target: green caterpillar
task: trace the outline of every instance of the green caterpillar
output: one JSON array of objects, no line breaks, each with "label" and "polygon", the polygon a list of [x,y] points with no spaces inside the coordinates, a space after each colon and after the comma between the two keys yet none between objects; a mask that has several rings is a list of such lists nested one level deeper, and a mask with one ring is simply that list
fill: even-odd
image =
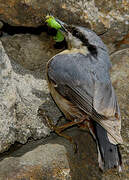
[{"label": "green caterpillar", "polygon": [[57,30],[57,33],[55,37],[54,35],[54,39],[56,42],[60,42],[64,40],[64,37],[60,30],[61,26],[55,19],[53,16],[46,16],[47,21],[46,19],[46,21],[48,26]]}]

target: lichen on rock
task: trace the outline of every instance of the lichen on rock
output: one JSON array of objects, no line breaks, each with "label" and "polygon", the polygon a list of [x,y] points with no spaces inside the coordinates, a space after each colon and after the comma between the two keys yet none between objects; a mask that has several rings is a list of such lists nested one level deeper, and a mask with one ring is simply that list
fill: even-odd
[{"label": "lichen on rock", "polygon": [[50,130],[45,123],[44,118],[38,115],[38,110],[39,106],[50,99],[46,81],[45,79],[45,75],[39,76],[38,71],[37,74],[31,71],[25,69],[14,61],[9,59],[1,43],[0,46],[0,152],[7,150],[10,146],[10,145],[15,143],[16,141],[22,143],[26,143],[29,137],[30,138],[38,139],[44,137],[50,134]]}]

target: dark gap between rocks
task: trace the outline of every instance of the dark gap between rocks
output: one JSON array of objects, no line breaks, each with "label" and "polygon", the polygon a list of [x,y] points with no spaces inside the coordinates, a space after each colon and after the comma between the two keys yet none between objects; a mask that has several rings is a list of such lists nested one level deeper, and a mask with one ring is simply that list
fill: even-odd
[{"label": "dark gap between rocks", "polygon": [[51,35],[55,35],[56,34],[56,30],[48,27],[46,24],[36,27],[32,27],[18,26],[13,26],[9,24],[2,21],[3,25],[2,29],[1,27],[1,32],[4,34],[5,33],[9,35],[21,34],[25,34],[27,33],[32,34],[39,35],[43,32],[47,32]]},{"label": "dark gap between rocks", "polygon": [[[11,35],[12,36],[16,34],[25,34],[29,33],[27,34],[39,35],[43,32],[45,32],[49,35],[51,36],[55,36],[57,32],[54,28],[49,28],[46,24],[36,27],[32,27],[16,26],[12,26],[7,23],[3,22],[1,23],[3,23],[3,27],[0,30],[0,37],[5,36]],[[55,42],[54,48],[58,49],[67,48],[67,43],[65,40],[61,42]]]}]

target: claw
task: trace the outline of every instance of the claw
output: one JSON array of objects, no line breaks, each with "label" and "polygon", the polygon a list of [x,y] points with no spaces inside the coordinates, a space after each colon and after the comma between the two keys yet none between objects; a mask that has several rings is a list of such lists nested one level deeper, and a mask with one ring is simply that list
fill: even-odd
[{"label": "claw", "polygon": [[74,142],[73,147],[74,153],[75,155],[78,151],[78,146],[76,142]]},{"label": "claw", "polygon": [[63,133],[62,132],[62,128],[58,127],[57,126],[54,130],[56,134],[63,137],[69,141],[73,146],[73,149],[74,153],[77,153],[78,149],[77,143],[74,141],[72,137]]}]

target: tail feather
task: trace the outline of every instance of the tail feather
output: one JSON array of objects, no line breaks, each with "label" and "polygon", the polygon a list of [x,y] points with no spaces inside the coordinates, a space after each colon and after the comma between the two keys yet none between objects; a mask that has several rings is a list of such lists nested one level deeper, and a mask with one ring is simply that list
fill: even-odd
[{"label": "tail feather", "polygon": [[107,169],[119,167],[119,170],[121,170],[121,165],[122,163],[121,156],[120,154],[118,145],[117,145],[110,143],[110,142],[107,135],[107,131],[100,125],[96,122],[95,121],[93,122],[94,134],[97,142],[98,150],[98,158],[100,167],[103,171],[103,169]]}]

